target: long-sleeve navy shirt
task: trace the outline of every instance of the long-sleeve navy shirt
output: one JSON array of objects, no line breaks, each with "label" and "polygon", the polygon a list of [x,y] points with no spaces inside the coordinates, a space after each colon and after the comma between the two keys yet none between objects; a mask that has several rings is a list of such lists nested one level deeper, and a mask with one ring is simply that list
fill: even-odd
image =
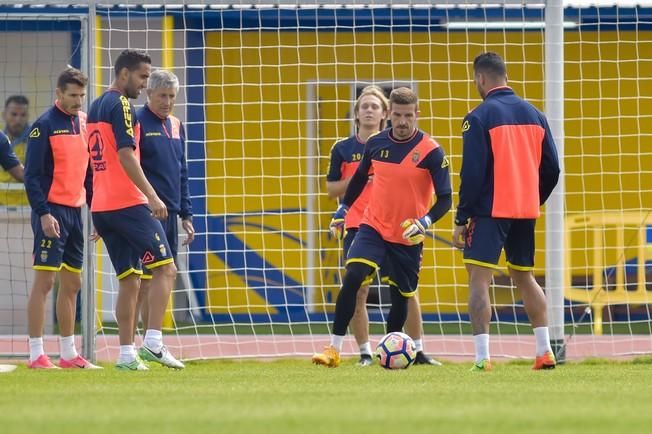
[{"label": "long-sleeve navy shirt", "polygon": [[192,209],[189,195],[187,165],[185,155],[185,133],[182,123],[172,115],[163,120],[146,105],[136,112],[141,125],[140,144],[140,151],[141,165],[144,173],[158,195],[165,204],[169,211],[178,213],[183,220],[192,216]]},{"label": "long-sleeve navy shirt", "polygon": [[484,102],[466,116],[462,124],[463,144],[463,160],[460,175],[461,181],[456,219],[456,224],[464,224],[471,217],[485,217],[530,219],[539,217],[539,207],[546,201],[558,181],[560,170],[555,144],[545,116],[533,106],[516,95],[511,88],[504,86],[490,90]]},{"label": "long-sleeve navy shirt", "polygon": [[90,203],[92,192],[92,176],[89,165],[89,152],[85,137],[85,114],[79,111],[79,116],[68,114],[56,103],[42,115],[32,126],[27,146],[24,178],[27,195],[33,211],[40,216],[50,213],[49,203],[79,208],[85,202]]}]

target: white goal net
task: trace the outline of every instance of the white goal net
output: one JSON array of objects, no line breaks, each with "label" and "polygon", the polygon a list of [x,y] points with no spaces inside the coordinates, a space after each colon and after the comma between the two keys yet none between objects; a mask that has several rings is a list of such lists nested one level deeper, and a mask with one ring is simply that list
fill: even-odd
[{"label": "white goal net", "polygon": [[[152,57],[154,66],[174,70],[182,84],[174,113],[186,124],[188,166],[197,240],[179,254],[179,275],[165,326],[167,346],[183,358],[306,356],[326,344],[341,279],[341,246],[326,230],[337,203],[326,198],[325,179],[332,143],[353,133],[352,106],[362,86],[374,83],[387,90],[407,84],[420,95],[419,127],[437,139],[450,157],[454,192],[458,189],[461,163],[461,119],[481,101],[473,85],[472,60],[483,51],[494,51],[504,56],[513,90],[544,111],[548,105],[546,89],[559,89],[563,108],[563,153],[565,191],[561,202],[561,243],[551,247],[546,240],[546,211],[537,226],[536,277],[547,290],[546,271],[552,250],[564,266],[547,268],[562,281],[563,301],[551,307],[569,358],[629,356],[652,351],[648,288],[652,210],[652,75],[652,7],[643,5],[594,7],[571,5],[563,10],[563,38],[557,49],[563,51],[563,84],[548,77],[545,2],[494,2],[488,4],[451,1],[436,5],[402,1],[380,5],[367,2],[249,5],[214,2],[162,1],[157,3],[90,1],[94,13],[79,37],[93,36],[93,43],[81,59],[94,74],[93,93],[97,96],[110,85],[114,57],[124,48],[145,49]],[[451,247],[453,211],[439,222],[425,244],[419,292],[423,314],[425,351],[442,359],[469,358],[473,351],[467,308],[467,279],[460,253]],[[14,32],[0,28],[1,68],[6,72],[1,95],[46,93],[30,111],[32,118],[51,101],[53,75],[71,59],[72,42],[58,52],[56,38],[16,23],[36,21],[39,14],[70,12],[70,6],[0,7]],[[491,288],[493,357],[532,357],[535,342],[520,298],[504,269],[497,272]],[[13,324],[5,334],[11,342],[24,337],[20,298],[25,296],[29,279],[29,228],[25,213],[21,229],[7,229],[0,220],[0,243],[8,243],[7,261],[22,257],[23,263],[0,262],[0,301],[0,320]],[[111,361],[118,348],[114,307],[118,285],[102,245],[94,246],[93,274],[86,291],[92,291],[97,306],[95,356]],[[373,287],[368,302],[372,335],[381,335],[389,301],[385,288]],[[30,60],[9,49],[19,44],[43,53]],[[39,90],[28,87],[25,76],[45,82]],[[345,346],[346,353],[358,352],[352,337]]]}]

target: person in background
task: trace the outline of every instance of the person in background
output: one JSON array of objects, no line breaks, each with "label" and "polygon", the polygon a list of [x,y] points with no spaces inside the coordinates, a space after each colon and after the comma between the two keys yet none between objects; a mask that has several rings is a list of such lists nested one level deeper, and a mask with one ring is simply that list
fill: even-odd
[{"label": "person in background", "polygon": [[17,181],[24,182],[24,166],[17,157],[13,150],[12,145],[7,136],[0,130],[0,166]]},{"label": "person in background", "polygon": [[[6,172],[0,172],[0,184],[5,183],[11,184],[17,181],[22,184],[23,180],[23,164],[25,160],[26,148],[31,127],[29,121],[29,102],[28,98],[22,95],[13,95],[6,99],[2,113],[2,118],[5,124],[4,135],[6,135],[11,146],[11,150],[16,158],[10,162],[12,168],[9,168],[3,164]],[[0,205],[12,206],[12,207],[29,205],[28,199],[23,189],[22,185],[13,185],[8,188],[2,188],[0,191]],[[17,160],[19,164],[14,164]]]}]

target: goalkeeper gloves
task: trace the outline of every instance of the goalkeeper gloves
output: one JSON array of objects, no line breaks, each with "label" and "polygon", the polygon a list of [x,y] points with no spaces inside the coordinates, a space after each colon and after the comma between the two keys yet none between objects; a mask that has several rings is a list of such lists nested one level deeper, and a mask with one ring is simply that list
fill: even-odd
[{"label": "goalkeeper gloves", "polygon": [[334,237],[338,239],[343,239],[346,234],[345,221],[345,217],[348,212],[349,207],[343,204],[341,204],[333,215],[329,226],[329,230]]},{"label": "goalkeeper gloves", "polygon": [[404,230],[402,237],[406,240],[410,242],[410,244],[415,245],[422,243],[425,239],[425,235],[426,231],[431,224],[431,218],[427,215],[423,217],[416,219],[413,218],[405,220],[401,225]]}]

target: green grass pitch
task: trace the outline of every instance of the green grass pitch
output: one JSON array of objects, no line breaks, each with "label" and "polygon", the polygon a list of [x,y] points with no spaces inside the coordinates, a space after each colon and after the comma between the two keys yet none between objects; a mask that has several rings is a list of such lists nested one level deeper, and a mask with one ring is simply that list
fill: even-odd
[{"label": "green grass pitch", "polygon": [[172,371],[155,365],[150,372],[117,372],[109,365],[102,371],[30,371],[21,365],[15,372],[0,374],[0,432],[4,434],[45,433],[89,434],[120,433],[284,433],[330,434],[357,433],[544,433],[548,434],[607,433],[652,433],[652,358],[642,358],[629,362],[587,361],[582,363],[569,363],[551,371],[530,371],[530,362],[496,363],[491,373],[470,373],[470,363],[447,363],[442,367],[416,366],[403,371],[386,371],[377,366],[366,368],[356,367],[354,359],[345,360],[340,368],[330,369],[311,365],[309,360],[253,361],[216,361],[189,363],[186,371]]}]

